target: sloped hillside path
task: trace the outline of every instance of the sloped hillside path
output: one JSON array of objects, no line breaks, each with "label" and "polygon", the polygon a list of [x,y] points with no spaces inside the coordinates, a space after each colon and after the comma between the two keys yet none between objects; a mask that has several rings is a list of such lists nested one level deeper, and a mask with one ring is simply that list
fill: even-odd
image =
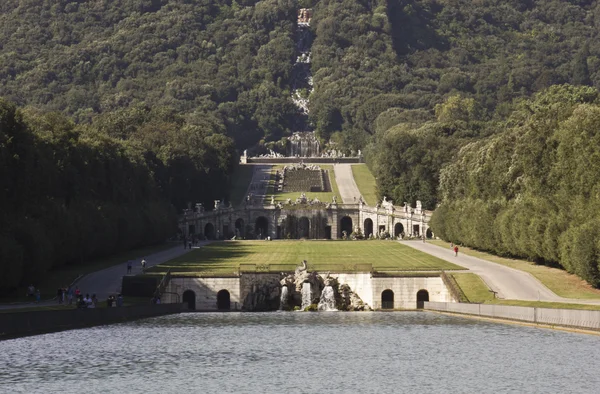
[{"label": "sloped hillside path", "polygon": [[359,199],[361,195],[353,176],[351,164],[334,164],[335,181],[336,181],[343,203],[347,204],[358,203]]},{"label": "sloped hillside path", "polygon": [[497,297],[501,299],[509,299],[529,301],[560,302],[578,304],[589,304],[600,305],[600,300],[588,300],[564,298],[557,295],[529,273],[495,263],[482,259],[460,253],[455,257],[453,250],[418,241],[399,241],[400,243],[442,259],[464,267],[481,277],[491,290],[497,292]]}]

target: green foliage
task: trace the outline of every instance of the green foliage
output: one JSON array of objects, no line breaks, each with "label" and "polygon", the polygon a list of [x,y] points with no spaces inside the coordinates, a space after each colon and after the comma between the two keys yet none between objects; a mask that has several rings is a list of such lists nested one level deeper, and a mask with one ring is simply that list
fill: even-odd
[{"label": "green foliage", "polygon": [[176,232],[176,212],[191,202],[207,202],[225,195],[234,161],[233,141],[205,125],[191,125],[167,113],[138,108],[100,117],[90,126],[77,126],[68,118],[59,114],[17,109],[15,105],[0,99],[0,178],[4,181],[0,193],[0,294],[26,282],[35,282],[51,269],[67,264],[81,264],[90,259],[164,241]]},{"label": "green foliage", "polygon": [[0,16],[0,97],[48,111],[59,111],[72,115],[77,123],[87,123],[98,113],[108,113],[132,107],[168,107],[180,114],[192,116],[197,113],[216,121],[244,148],[256,143],[262,138],[277,139],[289,131],[289,124],[295,112],[289,93],[289,81],[295,49],[293,37],[297,3],[289,0],[244,1],[240,3],[221,0],[152,1],[124,0],[105,2],[60,0],[51,2],[3,0]]},{"label": "green foliage", "polygon": [[559,264],[569,272],[578,275],[596,287],[600,286],[600,272],[598,266],[600,255],[598,231],[600,222],[597,214],[600,201],[600,169],[597,162],[600,155],[600,140],[597,131],[600,127],[600,108],[597,91],[591,87],[553,86],[518,106],[502,132],[485,140],[469,144],[460,151],[456,159],[442,169],[440,179],[442,204],[433,215],[431,225],[436,234],[445,239],[502,255],[520,257],[543,264]]}]

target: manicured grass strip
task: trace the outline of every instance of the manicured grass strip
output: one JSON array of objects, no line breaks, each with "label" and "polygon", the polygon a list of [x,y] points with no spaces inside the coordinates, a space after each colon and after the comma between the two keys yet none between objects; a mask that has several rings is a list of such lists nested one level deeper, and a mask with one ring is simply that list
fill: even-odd
[{"label": "manicured grass strip", "polygon": [[[167,243],[136,249],[118,254],[105,258],[91,261],[87,263],[67,266],[48,272],[42,281],[33,283],[35,287],[40,289],[41,297],[42,300],[50,299],[55,297],[57,289],[71,284],[78,276],[83,275],[104,269],[133,259],[138,260],[145,256],[172,248],[180,244]],[[32,299],[25,297],[26,287],[20,289],[12,297],[0,298],[0,303],[33,301]]]},{"label": "manicured grass strip", "polygon": [[[266,197],[264,203],[269,205],[271,200],[271,195],[275,195],[275,202],[285,202],[289,197],[293,202],[300,196],[301,192],[290,192],[284,193],[275,191],[275,175],[276,171],[282,172],[285,165],[274,165],[271,170],[271,178],[268,185]],[[320,168],[328,171],[328,175],[332,191],[330,192],[313,192],[305,191],[307,198],[312,199],[318,198],[322,202],[332,202],[333,195],[337,196],[338,202],[341,202],[341,198],[338,186],[335,180],[333,165],[319,165]]]},{"label": "manicured grass strip", "polygon": [[[373,206],[377,204],[378,200],[376,193],[376,180],[370,171],[366,164],[357,164],[351,166],[354,179],[359,190],[364,200],[368,205]],[[397,204],[400,202],[396,202]]]},{"label": "manicured grass strip", "polygon": [[[594,288],[586,282],[577,276],[560,269],[534,264],[524,260],[520,260],[501,257],[478,251],[465,247],[460,247],[460,252],[469,255],[517,269],[530,273],[551,290],[561,297],[579,299],[600,299],[600,290]],[[444,241],[435,240],[430,242],[441,247],[449,248],[449,243]]]},{"label": "manicured grass strip", "polygon": [[249,186],[252,180],[254,166],[250,165],[239,165],[235,171],[232,175],[231,186],[231,191],[229,199],[233,206],[237,206],[242,204],[247,192]]},{"label": "manicured grass strip", "polygon": [[273,272],[292,271],[299,265],[302,260],[307,260],[309,270],[324,271],[350,271],[370,263],[375,271],[426,271],[459,270],[464,268],[429,255],[399,243],[386,241],[229,241],[213,243],[201,248],[149,269],[149,273],[161,274],[171,269],[172,274],[208,272],[212,274],[238,272],[240,265],[256,265],[260,269]]},{"label": "manicured grass strip", "polygon": [[456,281],[458,285],[471,303],[485,303],[494,301],[494,294],[490,292],[488,287],[478,275],[471,273],[452,273],[451,275]]}]

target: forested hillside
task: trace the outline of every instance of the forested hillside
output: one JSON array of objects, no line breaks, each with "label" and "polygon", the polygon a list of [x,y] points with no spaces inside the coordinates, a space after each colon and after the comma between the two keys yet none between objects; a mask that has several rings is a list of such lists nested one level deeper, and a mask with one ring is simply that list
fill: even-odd
[{"label": "forested hillside", "polygon": [[439,169],[454,158],[460,147],[471,141],[487,137],[499,130],[515,108],[515,102],[556,84],[600,86],[600,1],[534,0],[527,1],[507,0],[382,0],[373,2],[356,0],[332,1],[315,2],[314,24],[316,38],[313,47],[313,71],[315,82],[311,114],[318,133],[346,147],[357,149],[367,147],[367,160],[378,179],[379,193],[400,202],[422,200],[427,208],[434,208],[439,199]]},{"label": "forested hillside", "polygon": [[5,0],[0,3],[0,96],[22,105],[30,105],[43,110],[60,111],[72,115],[78,123],[89,122],[94,115],[137,105],[168,107],[193,119],[208,118],[220,124],[237,143],[239,148],[251,146],[262,139],[277,140],[286,131],[296,110],[289,97],[288,82],[294,56],[294,40],[296,6],[292,0],[275,0],[234,2],[225,0],[140,0],[84,1]]},{"label": "forested hillside", "polygon": [[[449,239],[499,253],[518,255],[549,264],[557,263],[600,286],[600,248],[596,234],[595,123],[600,83],[600,1],[582,0],[237,0],[135,0],[91,1],[7,0],[0,2],[0,97],[4,97],[0,117],[0,174],[5,186],[0,197],[0,260],[20,262],[1,269],[16,271],[1,277],[0,291],[34,270],[149,243],[165,234],[134,235],[141,228],[171,228],[174,213],[192,202],[224,197],[237,150],[268,146],[288,136],[297,115],[289,85],[295,53],[297,8],[313,7],[311,63],[315,89],[310,96],[310,119],[321,142],[346,152],[362,149],[377,180],[379,193],[399,203],[421,200],[429,210],[442,203],[434,218],[435,231]],[[149,216],[165,225],[150,222]]]},{"label": "forested hillside", "polygon": [[228,198],[229,176],[238,159],[236,148],[250,146],[262,140],[277,140],[286,132],[295,112],[287,85],[295,53],[293,38],[297,8],[292,1],[270,0],[261,2],[136,0],[82,1],[7,0],[0,3],[0,97],[7,99],[0,102],[0,212],[0,293],[42,276],[50,269],[64,264],[78,264],[113,253],[161,241],[175,233],[176,215],[190,203],[203,202],[206,207],[212,207],[214,199]]}]

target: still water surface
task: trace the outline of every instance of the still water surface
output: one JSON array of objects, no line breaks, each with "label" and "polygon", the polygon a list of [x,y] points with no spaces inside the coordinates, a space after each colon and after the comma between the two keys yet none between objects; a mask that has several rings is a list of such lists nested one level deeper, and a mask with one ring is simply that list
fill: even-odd
[{"label": "still water surface", "polygon": [[63,332],[0,342],[0,393],[357,393],[598,393],[600,385],[600,337],[510,325],[497,324],[428,313],[407,312],[403,313],[206,313],[174,315],[115,325]]}]

